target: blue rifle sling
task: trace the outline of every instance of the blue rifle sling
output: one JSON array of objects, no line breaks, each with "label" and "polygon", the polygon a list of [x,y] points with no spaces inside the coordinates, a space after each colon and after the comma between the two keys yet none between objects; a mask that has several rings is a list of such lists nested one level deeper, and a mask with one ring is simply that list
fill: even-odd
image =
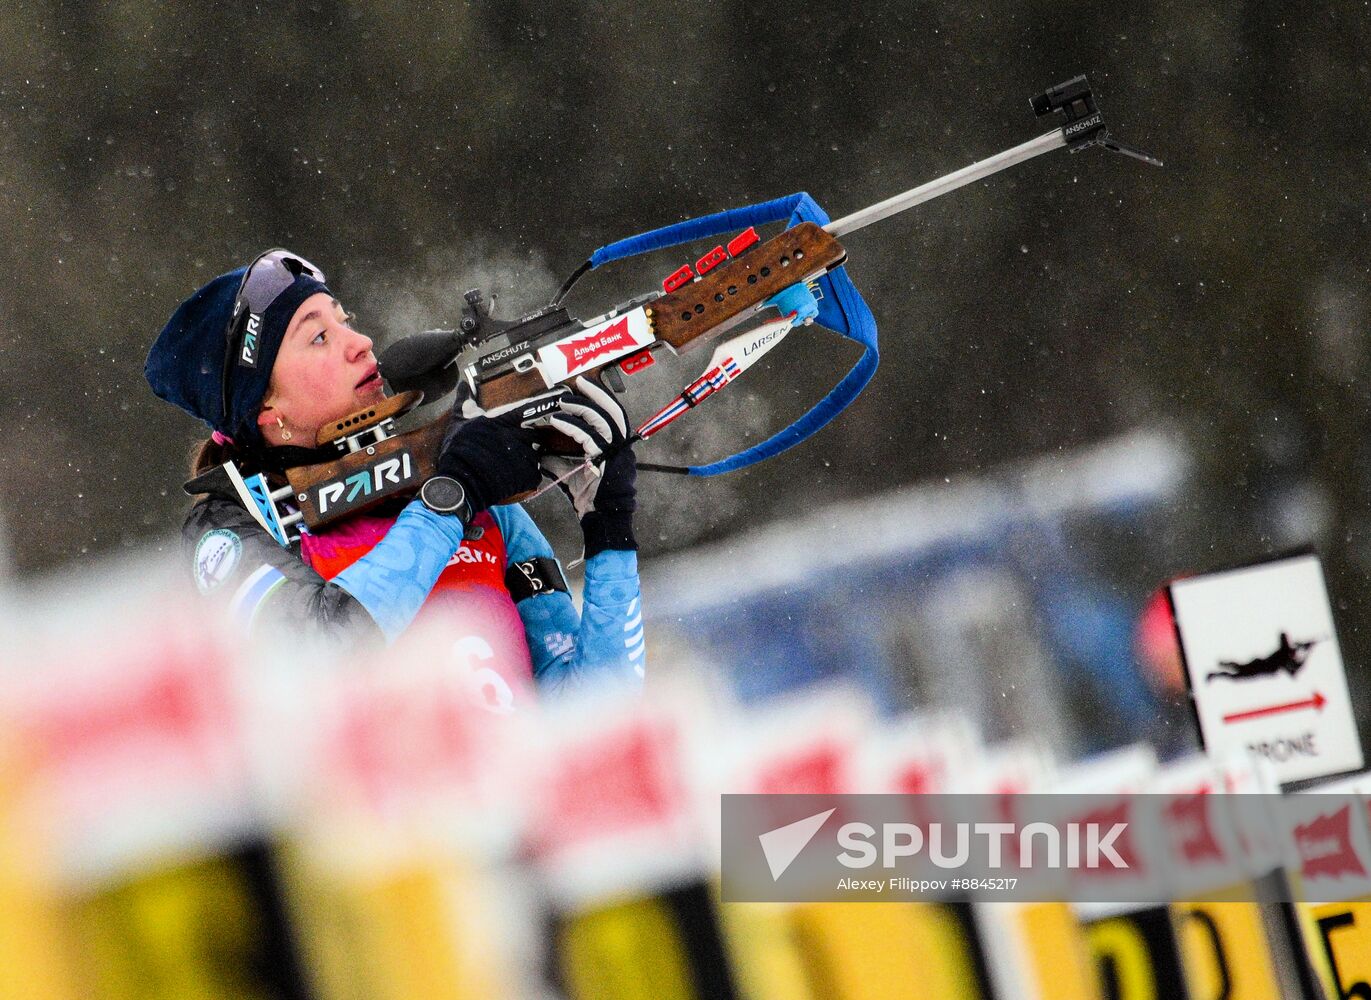
[{"label": "blue rifle sling", "polygon": [[[854,401],[874,375],[879,362],[876,320],[843,266],[818,280],[823,295],[819,303],[818,323],[862,345],[863,355],[841,381],[805,414],[764,441],[727,458],[702,466],[688,467],[690,475],[711,476],[743,468],[776,455],[804,441],[826,425]],[[788,228],[806,220],[822,226],[830,221],[825,211],[806,193],[802,192],[779,199],[721,212],[639,234],[599,248],[590,257],[591,268],[628,257],[754,226],[785,220]]]}]

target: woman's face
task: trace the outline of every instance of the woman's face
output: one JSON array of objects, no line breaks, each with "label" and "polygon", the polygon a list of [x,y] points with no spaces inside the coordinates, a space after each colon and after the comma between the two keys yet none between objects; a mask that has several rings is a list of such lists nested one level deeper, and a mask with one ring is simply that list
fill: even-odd
[{"label": "woman's face", "polygon": [[[300,304],[288,326],[272,371],[271,384],[257,420],[264,438],[271,445],[291,444],[312,447],[320,426],[381,400],[384,393],[370,339],[350,328],[351,318],[337,301],[321,291]],[[291,435],[287,439],[278,420]]]}]

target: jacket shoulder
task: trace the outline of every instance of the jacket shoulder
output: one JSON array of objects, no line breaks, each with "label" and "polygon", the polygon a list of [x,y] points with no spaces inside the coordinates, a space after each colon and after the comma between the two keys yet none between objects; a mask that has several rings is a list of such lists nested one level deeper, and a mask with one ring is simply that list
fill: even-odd
[{"label": "jacket shoulder", "polygon": [[186,543],[194,546],[207,531],[219,529],[240,530],[250,528],[258,532],[265,533],[243,506],[234,500],[219,496],[209,495],[197,500],[188,512],[182,527],[182,539]]},{"label": "jacket shoulder", "polygon": [[182,546],[191,563],[196,583],[202,593],[207,593],[234,575],[239,566],[253,567],[267,564],[285,568],[301,563],[295,549],[284,549],[237,501],[210,495],[197,501],[187,514],[182,529]]}]

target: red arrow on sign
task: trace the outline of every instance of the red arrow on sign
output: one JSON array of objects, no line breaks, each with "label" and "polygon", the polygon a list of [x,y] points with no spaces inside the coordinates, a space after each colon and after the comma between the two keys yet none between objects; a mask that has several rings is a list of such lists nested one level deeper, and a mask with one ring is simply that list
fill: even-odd
[{"label": "red arrow on sign", "polygon": [[1307,708],[1312,708],[1320,712],[1327,700],[1320,692],[1315,691],[1312,697],[1308,699],[1223,715],[1223,722],[1228,723],[1240,721]]}]

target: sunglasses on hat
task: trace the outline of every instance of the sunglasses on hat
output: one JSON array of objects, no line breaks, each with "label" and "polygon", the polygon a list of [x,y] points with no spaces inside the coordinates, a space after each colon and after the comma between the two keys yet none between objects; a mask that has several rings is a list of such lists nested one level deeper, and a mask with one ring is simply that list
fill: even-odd
[{"label": "sunglasses on hat", "polygon": [[326,280],[322,271],[307,260],[282,248],[276,248],[261,253],[247,268],[235,295],[231,316],[226,331],[221,399],[225,421],[229,413],[229,396],[234,366],[256,368],[263,317],[273,302],[303,273],[322,283]]}]

